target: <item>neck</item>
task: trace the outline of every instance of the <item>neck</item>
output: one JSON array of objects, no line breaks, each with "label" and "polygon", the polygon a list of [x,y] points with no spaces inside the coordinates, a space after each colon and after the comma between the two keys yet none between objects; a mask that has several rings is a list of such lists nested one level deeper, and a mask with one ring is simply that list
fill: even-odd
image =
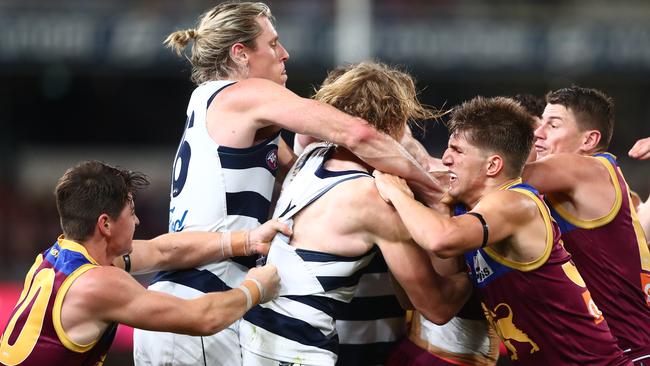
[{"label": "neck", "polygon": [[514,178],[510,177],[496,177],[494,178],[488,178],[480,189],[476,190],[470,194],[469,194],[467,199],[462,200],[465,205],[470,209],[473,209],[484,197],[490,193],[500,190],[516,181],[521,178],[517,177]]},{"label": "neck", "polygon": [[100,265],[111,265],[113,261],[117,256],[115,255],[111,255],[108,251],[108,246],[104,238],[100,239],[92,237],[86,241],[82,241],[72,240],[84,246],[89,255]]}]

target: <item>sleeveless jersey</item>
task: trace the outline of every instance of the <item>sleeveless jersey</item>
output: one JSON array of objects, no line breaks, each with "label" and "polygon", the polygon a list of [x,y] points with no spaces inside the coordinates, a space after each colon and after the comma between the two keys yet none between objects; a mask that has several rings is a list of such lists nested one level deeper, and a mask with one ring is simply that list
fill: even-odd
[{"label": "sleeveless jersey", "polygon": [[[279,132],[269,139],[249,148],[232,148],[218,145],[208,134],[207,123],[207,110],[213,99],[221,90],[235,83],[231,81],[209,81],[196,88],[191,97],[188,108],[185,130],[174,162],[170,200],[169,232],[187,231],[230,231],[251,229],[266,221],[268,217],[278,163],[277,154],[279,138]],[[228,259],[188,270],[160,272],[154,279],[150,289],[171,293],[185,298],[197,296],[203,293],[228,290],[240,284],[247,272],[255,263],[255,258],[251,256]],[[173,284],[180,284],[190,288],[181,288]]]},{"label": "sleeveless jersey", "polygon": [[77,344],[67,336],[61,324],[61,309],[65,295],[73,281],[87,271],[98,266],[97,262],[91,257],[82,245],[65,239],[61,236],[53,246],[37,256],[35,262],[26,276],[24,288],[3,334],[0,346],[0,365],[35,365],[97,366],[102,364],[115,336],[117,324],[111,324],[97,341],[86,344]]},{"label": "sleeveless jersey", "polygon": [[493,325],[506,347],[514,365],[629,365],[618,346],[602,314],[592,299],[589,292],[566,250],[562,246],[559,229],[535,189],[518,180],[502,188],[523,194],[536,203],[542,215],[547,231],[545,252],[539,259],[526,263],[517,263],[501,256],[489,247],[466,253],[466,259],[470,268],[470,276],[482,298],[482,305],[489,322]]},{"label": "sleeveless jersey", "polygon": [[614,205],[608,214],[600,218],[587,221],[574,217],[567,212],[549,196],[545,197],[551,209],[551,213],[560,226],[565,247],[571,254],[595,301],[603,312],[614,336],[618,339],[619,345],[632,360],[644,356],[650,357],[650,255],[644,234],[632,205],[627,184],[612,154],[604,153],[595,156],[608,170],[615,189],[616,197]]},{"label": "sleeveless jersey", "polygon": [[380,251],[364,270],[351,303],[344,306],[336,316],[336,327],[339,337],[339,350],[337,366],[360,366],[383,365],[391,351],[406,334],[406,325],[405,312],[402,308],[394,292],[393,287],[389,285],[391,280],[388,267]]},{"label": "sleeveless jersey", "polygon": [[[499,356],[499,337],[486,320],[481,307],[477,292],[473,291],[470,298],[450,321],[442,325],[438,325],[428,320],[416,310],[413,314],[408,338],[411,342],[405,342],[392,358],[397,360],[409,357],[408,353],[413,353],[412,359],[425,350],[432,356],[425,359],[425,363],[434,358],[445,361],[450,364],[480,366],[491,366],[495,365]],[[453,207],[454,216],[465,214],[467,210],[464,205],[458,204]],[[412,345],[416,345],[421,348],[413,351]],[[411,364],[419,364],[414,359]]]},{"label": "sleeveless jersey", "polygon": [[[334,365],[337,358],[338,338],[335,326],[335,316],[341,306],[350,302],[364,269],[377,252],[376,246],[366,254],[356,257],[349,257],[292,247],[289,238],[278,233],[272,242],[267,261],[277,266],[281,280],[278,298],[249,310],[240,325],[240,340],[242,347],[253,353],[279,361],[315,365]],[[289,174],[290,184],[284,186],[273,217],[292,223],[292,217],[341,182],[370,176],[367,172],[353,171],[328,171],[322,166],[334,148],[330,143],[313,146],[303,154]]]}]

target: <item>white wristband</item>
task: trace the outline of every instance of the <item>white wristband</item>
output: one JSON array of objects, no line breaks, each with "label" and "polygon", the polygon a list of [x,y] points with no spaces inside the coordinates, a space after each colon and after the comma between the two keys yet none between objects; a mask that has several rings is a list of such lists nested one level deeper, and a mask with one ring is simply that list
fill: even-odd
[{"label": "white wristband", "polygon": [[231,258],[233,253],[232,254],[231,233],[230,231],[225,231],[227,232],[221,232],[220,239],[220,243],[222,255],[222,259],[224,259]]},{"label": "white wristband", "polygon": [[264,289],[262,285],[257,279],[252,278],[248,278],[245,280],[248,280],[253,281],[256,285],[260,293],[260,298],[259,302],[262,303],[264,302]]},{"label": "white wristband", "polygon": [[246,286],[242,285],[238,287],[238,288],[243,291],[246,297],[246,311],[250,310],[252,307],[252,296],[249,289]]}]

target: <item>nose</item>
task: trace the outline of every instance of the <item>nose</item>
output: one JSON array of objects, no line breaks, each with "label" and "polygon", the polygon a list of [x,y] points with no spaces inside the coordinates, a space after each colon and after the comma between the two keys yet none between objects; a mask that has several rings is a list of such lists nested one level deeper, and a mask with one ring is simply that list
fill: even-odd
[{"label": "nose", "polygon": [[140,223],[140,221],[137,215],[134,215],[135,220],[135,224],[137,227]]},{"label": "nose", "polygon": [[534,135],[535,139],[544,139],[545,137],[545,133],[544,128],[545,124],[541,124],[536,130],[535,128]]},{"label": "nose", "polygon": [[452,164],[452,160],[451,155],[449,147],[448,149],[446,149],[441,159],[443,164],[444,165],[448,167]]},{"label": "nose", "polygon": [[285,61],[289,59],[290,56],[288,52],[281,43],[279,43],[280,51],[280,59],[281,61]]}]

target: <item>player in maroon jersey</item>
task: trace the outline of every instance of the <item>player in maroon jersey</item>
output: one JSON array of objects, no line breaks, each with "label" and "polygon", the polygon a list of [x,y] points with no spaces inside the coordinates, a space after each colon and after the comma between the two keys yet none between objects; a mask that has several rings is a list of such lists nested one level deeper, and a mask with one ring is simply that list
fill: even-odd
[{"label": "player in maroon jersey", "polygon": [[650,253],[641,227],[630,199],[628,186],[612,154],[607,153],[614,126],[614,104],[612,99],[598,90],[573,86],[548,93],[543,123],[535,132],[538,161],[527,165],[524,171],[524,179],[544,193],[553,216],[560,226],[563,241],[589,288],[595,302],[602,311],[620,347],[636,365],[650,365],[650,263]]},{"label": "player in maroon jersey", "polygon": [[214,233],[182,233],[166,234],[149,241],[133,241],[134,228],[140,222],[135,214],[133,194],[148,183],[144,175],[114,168],[99,162],[92,161],[83,163],[67,171],[56,187],[57,204],[64,234],[58,238],[54,245],[39,255],[26,277],[25,286],[0,341],[0,363],[7,365],[96,365],[102,363],[115,334],[117,323],[123,323],[135,327],[192,334],[213,334],[242,316],[252,305],[269,300],[276,295],[280,280],[273,266],[252,269],[239,288],[224,292],[208,294],[193,300],[185,300],[165,294],[147,291],[125,271],[111,265],[119,257],[131,252],[121,264],[129,267],[132,260],[134,271],[153,270],[162,267],[194,266],[206,261],[248,252],[268,252],[268,244],[278,230],[289,234],[287,227],[274,221],[250,232]]},{"label": "player in maroon jersey", "polygon": [[417,202],[402,179],[382,173],[376,173],[376,184],[384,199],[392,203],[415,240],[421,246],[442,257],[449,257],[465,253],[472,280],[480,294],[484,312],[502,339],[514,365],[631,365],[617,345],[603,316],[591,299],[589,291],[560,241],[558,227],[551,219],[548,209],[534,188],[521,182],[521,171],[532,147],[533,133],[531,117],[512,98],[476,98],[463,104],[453,112],[449,127],[451,135],[443,160],[452,176],[448,194],[468,207],[470,212],[449,218]]}]

